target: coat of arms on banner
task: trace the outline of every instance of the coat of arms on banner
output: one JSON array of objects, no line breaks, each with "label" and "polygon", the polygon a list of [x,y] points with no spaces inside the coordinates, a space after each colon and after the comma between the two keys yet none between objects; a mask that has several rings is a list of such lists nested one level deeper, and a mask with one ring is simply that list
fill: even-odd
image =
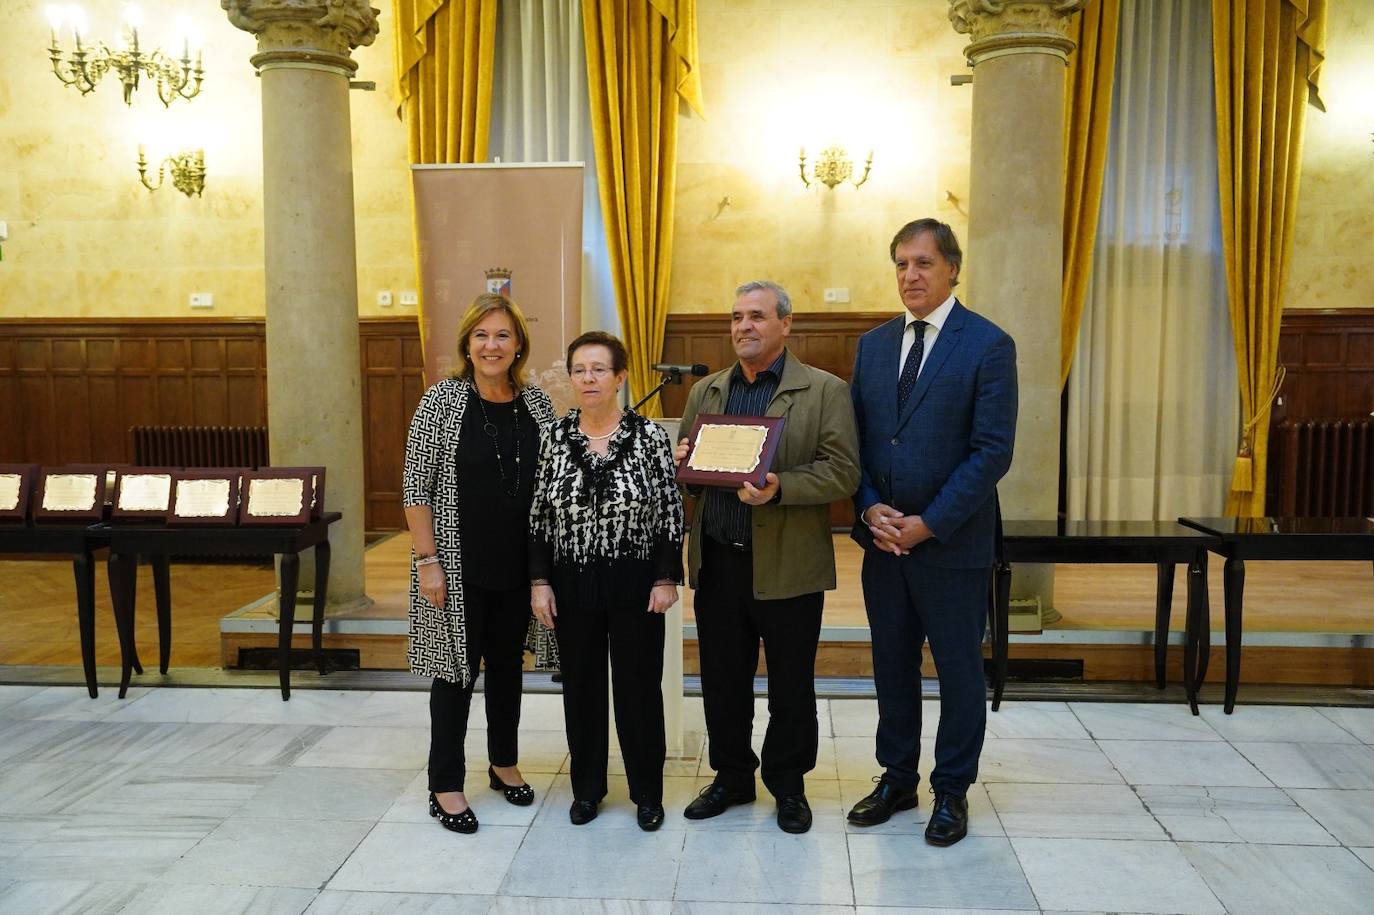
[{"label": "coat of arms on banner", "polygon": [[500,295],[507,298],[511,298],[512,280],[512,272],[509,268],[499,267],[485,269],[486,281],[486,289],[488,293]]}]

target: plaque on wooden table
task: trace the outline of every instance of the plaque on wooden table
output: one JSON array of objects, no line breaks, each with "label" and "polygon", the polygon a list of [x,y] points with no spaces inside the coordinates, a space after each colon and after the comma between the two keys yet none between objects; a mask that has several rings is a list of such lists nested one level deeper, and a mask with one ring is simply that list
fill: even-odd
[{"label": "plaque on wooden table", "polygon": [[17,524],[26,524],[29,519],[34,483],[38,473],[38,464],[0,464],[0,523]]},{"label": "plaque on wooden table", "polygon": [[74,469],[69,467],[41,468],[38,475],[32,516],[36,522],[77,522],[89,524],[100,521],[104,517],[106,473],[104,469]]},{"label": "plaque on wooden table", "polygon": [[166,519],[169,526],[233,526],[237,523],[240,479],[245,471],[236,468],[207,469],[176,471],[172,473],[171,506]]},{"label": "plaque on wooden table", "polygon": [[105,481],[103,493],[104,503],[107,507],[112,505],[116,491],[117,476],[120,471],[134,466],[128,463],[77,463],[64,465],[65,470],[84,472],[103,472]]},{"label": "plaque on wooden table", "polygon": [[246,526],[273,525],[303,525],[311,521],[315,478],[322,469],[307,467],[272,467],[246,472],[243,477],[243,494],[239,514],[239,524]]},{"label": "plaque on wooden table", "polygon": [[680,483],[737,489],[747,481],[760,488],[766,484],[766,478],[779,444],[784,423],[784,417],[705,414],[696,417],[688,438],[689,452],[677,467],[676,478]]},{"label": "plaque on wooden table", "polygon": [[156,523],[165,521],[171,506],[173,469],[140,467],[120,469],[116,479],[116,488],[111,517],[115,521],[137,521]]}]

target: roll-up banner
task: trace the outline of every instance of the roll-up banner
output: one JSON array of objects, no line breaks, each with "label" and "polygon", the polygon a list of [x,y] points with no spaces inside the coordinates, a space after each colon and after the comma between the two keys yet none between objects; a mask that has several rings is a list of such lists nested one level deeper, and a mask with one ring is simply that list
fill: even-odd
[{"label": "roll-up banner", "polygon": [[505,294],[521,308],[530,327],[531,349],[526,368],[531,380],[548,388],[568,387],[564,363],[566,345],[580,333],[582,249],[583,164],[582,163],[412,165],[422,288],[421,329],[427,385],[449,375],[457,365],[457,331],[461,317],[475,296],[487,291]]}]

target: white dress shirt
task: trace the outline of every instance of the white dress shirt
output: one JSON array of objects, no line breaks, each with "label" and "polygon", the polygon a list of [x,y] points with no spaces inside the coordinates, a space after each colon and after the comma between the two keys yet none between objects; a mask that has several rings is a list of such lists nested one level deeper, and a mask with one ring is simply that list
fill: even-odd
[{"label": "white dress shirt", "polygon": [[[924,345],[921,364],[918,368],[918,376],[929,358],[939,332],[951,313],[956,297],[952,294],[924,319],[927,323],[924,334]],[[898,368],[899,379],[909,353],[915,343],[915,334],[911,328],[918,319],[907,309],[904,332]]]}]

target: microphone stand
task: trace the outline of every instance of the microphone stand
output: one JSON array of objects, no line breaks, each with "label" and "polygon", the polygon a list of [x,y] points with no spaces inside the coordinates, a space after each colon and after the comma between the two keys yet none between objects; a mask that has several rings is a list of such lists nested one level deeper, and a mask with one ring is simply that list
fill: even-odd
[{"label": "microphone stand", "polygon": [[658,393],[667,384],[682,384],[682,374],[678,369],[663,373],[660,383],[641,399],[633,405],[632,409],[637,412],[639,407],[645,403]]}]

